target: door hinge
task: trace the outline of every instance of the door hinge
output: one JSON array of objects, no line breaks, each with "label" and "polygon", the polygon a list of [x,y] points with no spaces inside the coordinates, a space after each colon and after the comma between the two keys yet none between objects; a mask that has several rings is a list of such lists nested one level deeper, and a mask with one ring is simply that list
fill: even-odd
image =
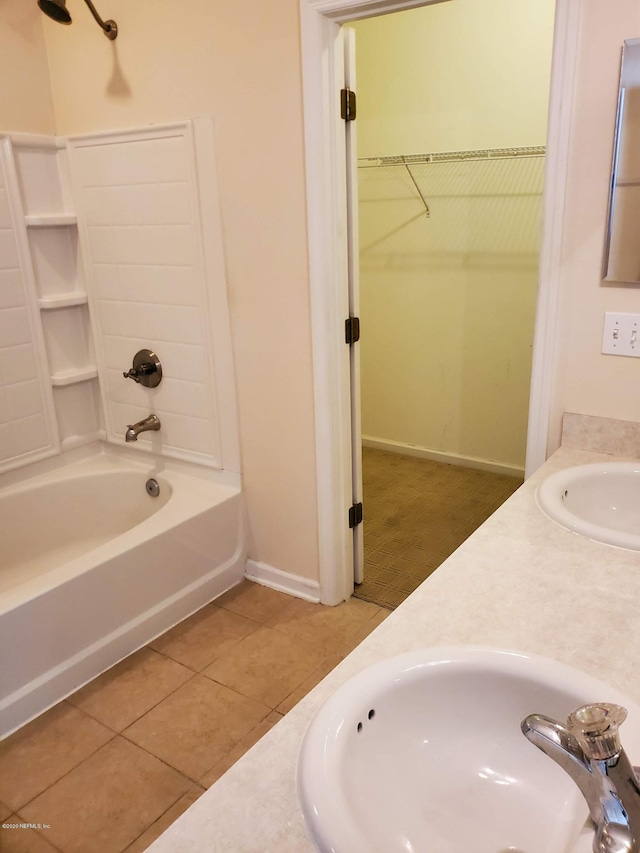
[{"label": "door hinge", "polygon": [[345,322],[345,342],[350,345],[360,340],[360,321],[358,317],[348,317]]},{"label": "door hinge", "polygon": [[344,87],[341,91],[341,118],[347,121],[353,121],[356,117],[356,94],[354,91]]},{"label": "door hinge", "polygon": [[363,519],[363,504],[360,502],[353,504],[349,509],[349,527],[353,528],[362,523]]}]

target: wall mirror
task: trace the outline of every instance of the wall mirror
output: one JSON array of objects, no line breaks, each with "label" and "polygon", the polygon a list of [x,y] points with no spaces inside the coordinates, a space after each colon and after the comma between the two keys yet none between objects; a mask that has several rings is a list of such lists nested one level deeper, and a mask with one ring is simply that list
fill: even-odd
[{"label": "wall mirror", "polygon": [[640,285],[640,39],[625,40],[623,47],[617,116],[614,147],[603,271],[603,281]]}]

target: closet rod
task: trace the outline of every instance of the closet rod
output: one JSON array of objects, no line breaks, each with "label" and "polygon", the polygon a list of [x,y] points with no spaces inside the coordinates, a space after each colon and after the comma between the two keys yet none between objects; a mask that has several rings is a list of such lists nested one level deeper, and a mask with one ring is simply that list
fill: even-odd
[{"label": "closet rod", "polygon": [[425,154],[401,155],[366,158],[358,158],[358,168],[369,168],[382,166],[422,164],[476,160],[503,159],[544,156],[547,150],[544,146],[490,149]]}]

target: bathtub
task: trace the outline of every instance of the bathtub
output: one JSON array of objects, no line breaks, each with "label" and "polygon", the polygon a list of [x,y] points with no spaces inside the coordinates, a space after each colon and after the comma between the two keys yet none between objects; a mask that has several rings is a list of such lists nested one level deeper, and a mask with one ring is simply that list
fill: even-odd
[{"label": "bathtub", "polygon": [[[202,475],[184,465],[133,460],[104,451],[22,480],[0,487],[0,739],[243,579],[245,562],[242,495],[236,475]],[[157,498],[147,494],[147,479],[155,478],[160,488]]]}]

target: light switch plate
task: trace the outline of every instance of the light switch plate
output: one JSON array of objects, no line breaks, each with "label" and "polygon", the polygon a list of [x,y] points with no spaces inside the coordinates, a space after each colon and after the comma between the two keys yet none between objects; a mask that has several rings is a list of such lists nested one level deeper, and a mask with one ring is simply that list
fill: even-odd
[{"label": "light switch plate", "polygon": [[623,356],[640,357],[640,314],[606,312],[605,316],[602,349],[602,353]]}]

